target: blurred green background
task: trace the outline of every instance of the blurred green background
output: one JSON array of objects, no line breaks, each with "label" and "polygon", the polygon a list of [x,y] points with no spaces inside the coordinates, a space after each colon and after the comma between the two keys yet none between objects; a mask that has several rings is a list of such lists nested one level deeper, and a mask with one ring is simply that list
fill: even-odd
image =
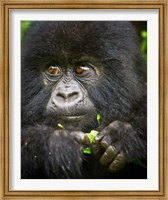
[{"label": "blurred green background", "polygon": [[[138,34],[140,38],[140,45],[141,43],[140,47],[144,61],[147,61],[147,22],[145,21],[136,21],[132,22],[135,27],[136,27]],[[30,21],[22,21],[21,24],[21,41],[23,42],[25,34],[29,27],[30,27],[31,23]]]}]

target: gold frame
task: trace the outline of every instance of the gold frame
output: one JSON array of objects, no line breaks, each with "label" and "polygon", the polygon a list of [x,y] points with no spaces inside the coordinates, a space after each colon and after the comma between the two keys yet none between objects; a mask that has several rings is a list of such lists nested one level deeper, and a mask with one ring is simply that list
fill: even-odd
[{"label": "gold frame", "polygon": [[[166,85],[168,85],[168,81],[166,76],[168,72],[166,55],[168,50],[168,38],[166,34],[167,26],[167,0],[90,0],[74,0],[76,1],[68,0],[51,0],[53,1],[45,0],[1,0],[0,9],[1,7],[0,36],[0,49],[2,49],[0,56],[0,122],[1,127],[0,138],[0,199],[4,199],[8,200],[15,199],[60,199],[64,200],[69,199],[117,199],[168,199],[168,171],[168,157],[167,148],[168,144],[167,129],[167,124],[166,122],[168,118],[166,104],[168,99]],[[63,9],[116,9],[159,9],[159,141],[159,191],[102,191],[70,191],[72,192],[64,191],[9,191],[9,47],[9,13],[10,9],[55,9],[53,8]]]}]

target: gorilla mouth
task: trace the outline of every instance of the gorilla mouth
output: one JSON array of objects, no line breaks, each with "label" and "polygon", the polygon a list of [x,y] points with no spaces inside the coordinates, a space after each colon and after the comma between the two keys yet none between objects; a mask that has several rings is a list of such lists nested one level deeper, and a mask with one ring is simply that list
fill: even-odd
[{"label": "gorilla mouth", "polygon": [[59,119],[67,121],[76,121],[80,120],[86,116],[88,114],[83,114],[79,115],[66,115],[58,116],[58,120]]}]

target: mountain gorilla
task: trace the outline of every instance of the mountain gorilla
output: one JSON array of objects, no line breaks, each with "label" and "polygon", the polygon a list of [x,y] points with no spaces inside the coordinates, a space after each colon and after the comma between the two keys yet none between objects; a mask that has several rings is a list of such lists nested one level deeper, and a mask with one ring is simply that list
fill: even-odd
[{"label": "mountain gorilla", "polygon": [[[75,21],[59,22],[53,21],[33,22],[31,28],[27,31],[22,49],[22,73],[21,77],[22,87],[22,111],[21,170],[21,177],[26,179],[55,178],[75,178],[79,179],[90,178],[146,178],[147,174],[146,165],[147,144],[146,129],[146,82],[144,72],[144,64],[142,60],[137,36],[133,26],[130,22],[123,21],[107,21],[109,22],[87,21],[79,22]],[[87,135],[91,130],[97,130],[99,133],[91,144]],[[91,154],[83,153],[86,147],[90,148]],[[100,123],[97,122],[96,116],[98,113],[101,117]]]}]

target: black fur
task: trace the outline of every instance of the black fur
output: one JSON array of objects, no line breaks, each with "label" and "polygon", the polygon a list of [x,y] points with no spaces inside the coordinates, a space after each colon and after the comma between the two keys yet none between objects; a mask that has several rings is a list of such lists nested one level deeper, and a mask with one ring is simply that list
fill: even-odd
[{"label": "black fur", "polygon": [[[26,34],[24,43],[22,47],[22,151],[22,178],[130,178],[146,178],[146,168],[136,164],[132,161],[139,160],[145,164],[147,151],[146,146],[147,141],[146,132],[146,83],[144,72],[144,66],[139,49],[139,45],[136,33],[130,22],[121,22],[114,22],[34,22]],[[89,98],[93,104],[95,111],[90,111],[90,117],[75,125],[65,130],[60,130],[56,127],[57,121],[57,115],[48,113],[46,108],[52,92],[55,85],[50,83],[46,86],[43,80],[42,72],[45,70],[45,63],[57,60],[65,69],[72,65],[74,59],[80,60],[83,56],[89,63],[93,63],[96,67],[98,71],[98,75],[93,79],[81,82],[84,86]],[[108,136],[107,143],[115,147],[128,163],[126,167],[115,174],[108,171],[108,167],[104,167],[99,161],[100,157],[84,154],[83,149],[87,146],[75,139],[74,131],[89,132],[95,128],[101,133]],[[100,113],[101,117],[101,125],[98,126],[95,113]],[[113,125],[117,126],[117,133],[115,133]],[[57,114],[62,111],[55,110]],[[131,125],[127,130],[127,124]]]}]

